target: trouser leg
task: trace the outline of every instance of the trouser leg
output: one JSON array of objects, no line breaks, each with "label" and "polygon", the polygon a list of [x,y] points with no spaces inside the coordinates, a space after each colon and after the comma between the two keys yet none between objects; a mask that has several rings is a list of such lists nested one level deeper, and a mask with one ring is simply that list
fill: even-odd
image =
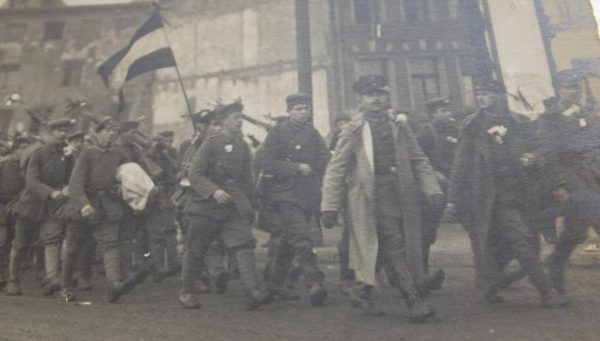
[{"label": "trouser leg", "polygon": [[338,244],[339,265],[340,275],[340,279],[343,281],[354,281],[355,277],[354,271],[350,269],[349,264],[349,248],[350,232],[348,226],[343,222],[342,224],[343,228],[342,235]]},{"label": "trouser leg", "polygon": [[324,273],[319,269],[316,256],[313,250],[313,242],[309,234],[310,227],[309,222],[310,216],[303,209],[298,206],[285,204],[280,204],[278,208],[283,225],[284,237],[284,242],[287,241],[292,248],[296,260],[302,271],[302,274],[309,285],[316,282],[321,283],[324,279]]},{"label": "trouser leg", "polygon": [[66,245],[65,256],[63,262],[61,281],[63,289],[67,289],[72,290],[74,286],[74,273],[76,268],[78,255],[79,255],[81,247],[82,235],[81,230],[84,226],[70,221],[66,228]]},{"label": "trouser leg", "polygon": [[44,260],[46,275],[46,283],[52,286],[59,287],[60,280],[59,271],[60,247],[62,243],[64,224],[63,222],[53,217],[49,217],[47,221],[42,226],[40,233],[40,238],[44,248]]},{"label": "trouser leg", "polygon": [[552,288],[549,280],[543,269],[537,252],[531,241],[534,237],[531,229],[527,227],[519,210],[511,208],[501,207],[497,207],[494,212],[494,226],[498,229],[502,239],[506,244],[510,251],[518,261],[521,267],[527,275],[531,282],[543,296],[550,294]]},{"label": "trouser leg", "polygon": [[218,228],[215,221],[207,217],[201,216],[189,216],[188,219],[189,224],[187,233],[185,237],[185,247],[183,255],[182,264],[181,292],[192,293],[195,288],[195,281],[199,272],[204,268],[205,256],[208,248],[210,244],[218,234]]},{"label": "trouser leg", "polygon": [[397,283],[399,289],[403,295],[407,299],[412,296],[418,296],[418,292],[416,288],[415,282],[410,272],[405,259],[403,250],[404,240],[402,232],[402,225],[401,218],[381,216],[378,216],[378,223],[377,230],[379,245],[380,258],[386,265],[389,275],[395,278],[390,282]]}]

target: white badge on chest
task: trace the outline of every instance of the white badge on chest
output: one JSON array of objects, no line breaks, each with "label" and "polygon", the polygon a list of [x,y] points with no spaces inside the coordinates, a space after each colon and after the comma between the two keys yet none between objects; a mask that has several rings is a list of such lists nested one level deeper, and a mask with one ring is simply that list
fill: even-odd
[{"label": "white badge on chest", "polygon": [[582,129],[583,128],[587,126],[587,120],[584,118],[580,118],[579,121],[579,125]]},{"label": "white badge on chest", "polygon": [[302,146],[300,145],[296,145],[295,148],[295,150],[301,150],[302,148]]},{"label": "white badge on chest", "polygon": [[232,144],[229,144],[225,145],[224,149],[226,153],[231,153],[233,149],[233,145]]}]

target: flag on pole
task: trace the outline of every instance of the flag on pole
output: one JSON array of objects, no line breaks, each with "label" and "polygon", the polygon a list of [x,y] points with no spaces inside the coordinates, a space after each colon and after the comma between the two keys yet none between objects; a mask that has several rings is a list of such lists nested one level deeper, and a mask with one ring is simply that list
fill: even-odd
[{"label": "flag on pole", "polygon": [[163,21],[157,6],[148,19],[135,33],[127,45],[109,58],[97,68],[97,72],[104,82],[107,88],[119,91],[119,113],[124,109],[124,99],[123,88],[127,82],[140,75],[147,72],[159,69],[176,66],[175,59],[164,32],[159,32],[163,27]]}]

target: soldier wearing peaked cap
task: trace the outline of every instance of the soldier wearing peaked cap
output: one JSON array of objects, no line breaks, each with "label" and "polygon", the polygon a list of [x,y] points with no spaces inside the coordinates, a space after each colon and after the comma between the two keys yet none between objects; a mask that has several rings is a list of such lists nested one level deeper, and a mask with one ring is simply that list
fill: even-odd
[{"label": "soldier wearing peaked cap", "polygon": [[494,80],[485,80],[475,86],[475,96],[480,109],[465,120],[456,154],[448,197],[449,205],[455,209],[457,217],[467,231],[470,238],[475,265],[475,273],[478,286],[483,292],[485,300],[491,303],[503,302],[499,292],[503,285],[502,268],[515,257],[524,272],[541,295],[542,306],[550,308],[559,307],[566,304],[566,298],[556,293],[541,265],[536,244],[537,236],[535,229],[540,208],[536,178],[539,170],[532,160],[538,144],[533,126],[527,118],[509,111],[506,103],[504,85]]},{"label": "soldier wearing peaked cap", "polygon": [[[117,191],[116,173],[119,166],[130,161],[120,148],[113,145],[118,133],[119,127],[112,119],[105,119],[96,128],[98,143],[83,150],[76,161],[73,171],[69,180],[69,195],[70,199],[66,210],[68,218],[79,223],[80,228],[68,230],[93,236],[99,247],[102,255],[108,288],[108,302],[115,302],[123,295],[133,289],[135,281],[131,279],[125,280],[121,268],[119,249],[119,226],[124,214],[123,208],[124,204]],[[80,247],[75,241],[82,237],[76,233],[67,236],[67,252],[63,266],[68,275],[63,274],[63,278],[67,280],[63,285],[63,289],[70,289],[72,274]]]},{"label": "soldier wearing peaked cap", "polygon": [[[15,226],[15,237],[13,241],[9,271],[9,281],[8,294],[13,295],[21,295],[18,273],[18,267],[26,247],[30,244],[32,239],[39,233],[44,249],[46,277],[44,281],[45,285],[45,294],[49,296],[60,289],[59,262],[59,248],[62,241],[64,230],[64,219],[60,216],[61,208],[65,203],[68,195],[66,188],[73,165],[74,159],[64,154],[65,140],[68,133],[74,122],[68,119],[60,119],[47,124],[51,131],[51,140],[31,154],[26,171],[26,183],[25,190],[19,200],[19,217]],[[37,228],[41,222],[41,229]]]},{"label": "soldier wearing peaked cap", "polygon": [[350,267],[356,272],[356,284],[349,291],[350,299],[367,314],[380,316],[384,313],[376,307],[371,297],[371,293],[376,283],[377,260],[384,261],[393,282],[398,286],[410,309],[411,321],[422,322],[432,317],[433,312],[421,299],[417,288],[423,281],[420,212],[418,199],[418,191],[424,192],[432,203],[440,201],[443,196],[432,168],[427,158],[422,152],[409,127],[403,122],[392,119],[389,114],[390,101],[385,78],[379,75],[362,76],[352,87],[360,97],[359,112],[343,129],[323,180],[322,220],[324,227],[332,227],[337,219],[338,212],[346,206],[347,222],[350,233]]},{"label": "soldier wearing peaked cap", "polygon": [[226,247],[233,252],[239,268],[241,281],[246,292],[246,309],[251,310],[256,309],[263,303],[265,298],[259,289],[255,265],[255,240],[249,227],[254,218],[256,205],[250,149],[241,136],[242,119],[240,114],[243,107],[240,102],[216,108],[215,123],[221,127],[218,133],[206,140],[194,156],[189,171],[189,177],[192,193],[186,204],[185,211],[190,222],[186,238],[183,258],[182,281],[179,302],[185,308],[199,308],[200,304],[195,297],[195,283],[198,269],[204,262],[208,247],[215,238],[221,237]]},{"label": "soldier wearing peaked cap", "polygon": [[313,250],[314,242],[310,236],[311,220],[315,218],[319,209],[321,181],[330,156],[326,143],[320,134],[311,123],[312,115],[311,110],[312,100],[310,95],[299,93],[288,96],[286,100],[289,119],[277,125],[270,130],[264,142],[257,152],[255,162],[257,168],[262,174],[261,197],[262,203],[261,214],[278,222],[270,224],[271,239],[269,246],[273,259],[267,264],[266,279],[275,295],[285,299],[290,296],[284,285],[291,267],[292,259],[296,259],[303,275],[309,286],[311,304],[317,306],[323,305],[328,293],[323,286],[324,274],[318,267],[317,260]]},{"label": "soldier wearing peaked cap", "polygon": [[20,153],[32,142],[24,136],[19,136],[13,139],[11,149],[7,149],[7,154],[3,154],[0,163],[0,290],[7,284],[5,269],[10,257],[11,244],[14,237],[14,226],[16,218],[15,206],[18,200],[19,194],[25,186],[25,179],[20,168]]},{"label": "soldier wearing peaked cap", "polygon": [[[435,171],[442,190],[447,194],[448,182],[450,176],[455,150],[458,142],[459,126],[452,112],[450,112],[450,101],[446,98],[435,98],[426,102],[427,116],[426,122],[413,129],[420,146],[425,154],[429,159]],[[423,200],[423,206],[422,222],[423,230],[423,264],[425,273],[429,273],[429,255],[431,246],[435,243],[437,236],[437,232],[443,213],[443,206],[436,210],[427,203],[427,200]]]},{"label": "soldier wearing peaked cap", "polygon": [[546,112],[538,118],[539,134],[541,138],[541,157],[545,162],[545,189],[552,201],[561,210],[555,210],[554,218],[558,215],[564,216],[564,229],[557,239],[548,264],[549,275],[555,288],[562,293],[567,293],[565,281],[565,267],[571,254],[577,245],[586,240],[589,225],[600,233],[598,210],[600,199],[600,165],[598,164],[600,143],[600,123],[597,117],[581,104],[581,83],[583,73],[570,69],[559,72],[554,78],[558,96],[545,101]]}]

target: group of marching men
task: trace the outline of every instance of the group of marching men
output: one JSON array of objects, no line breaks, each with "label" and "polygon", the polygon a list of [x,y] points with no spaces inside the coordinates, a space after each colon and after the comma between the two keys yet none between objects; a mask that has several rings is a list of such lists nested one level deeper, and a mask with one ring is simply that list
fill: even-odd
[{"label": "group of marching men", "polygon": [[[71,132],[75,123],[67,118],[49,122],[43,143],[21,136],[2,142],[0,169],[0,284],[11,295],[21,295],[19,275],[34,255],[45,271],[42,283],[46,296],[58,293],[64,301],[75,301],[76,290],[91,290],[92,267],[98,253],[102,258],[110,302],[114,302],[150,276],[158,282],[181,271],[180,305],[188,309],[200,308],[198,293],[208,290],[224,294],[231,276],[238,275],[244,289],[246,309],[252,310],[276,300],[295,300],[299,298],[291,288],[299,275],[306,281],[310,305],[323,306],[328,295],[315,253],[312,228],[319,223],[326,228],[343,226],[339,249],[342,292],[367,315],[383,316],[372,296],[383,269],[390,284],[398,288],[407,304],[411,321],[425,322],[435,314],[424,300],[431,290],[440,290],[446,274],[441,270],[429,271],[429,251],[444,213],[453,214],[468,232],[474,257],[476,285],[489,303],[503,302],[500,290],[526,275],[540,293],[542,305],[551,308],[568,305],[564,276],[566,262],[577,244],[585,241],[588,226],[598,229],[600,198],[600,124],[596,116],[580,105],[580,76],[569,70],[556,75],[558,95],[545,101],[547,110],[535,123],[508,110],[505,87],[495,80],[484,79],[474,85],[478,110],[464,119],[450,113],[448,99],[430,100],[426,119],[390,108],[390,97],[385,78],[379,75],[361,76],[353,85],[359,104],[353,113],[342,117],[329,145],[312,125],[312,97],[299,93],[286,97],[288,118],[272,126],[262,144],[253,152],[242,136],[243,106],[239,101],[193,114],[194,136],[175,152],[172,131],[162,132],[152,143],[138,131],[138,121],[117,122],[109,116],[94,125],[90,142],[83,132]],[[154,183],[142,210],[136,210],[125,204],[119,178],[125,164],[138,164]],[[256,226],[270,233],[267,261],[260,280],[255,262],[256,242],[250,226]],[[540,234],[555,247],[546,272],[539,257]],[[183,254],[179,260],[176,239],[178,227],[184,238]],[[556,236],[556,218],[564,217],[564,231]],[[518,261],[520,269],[508,271],[512,260]]]}]

